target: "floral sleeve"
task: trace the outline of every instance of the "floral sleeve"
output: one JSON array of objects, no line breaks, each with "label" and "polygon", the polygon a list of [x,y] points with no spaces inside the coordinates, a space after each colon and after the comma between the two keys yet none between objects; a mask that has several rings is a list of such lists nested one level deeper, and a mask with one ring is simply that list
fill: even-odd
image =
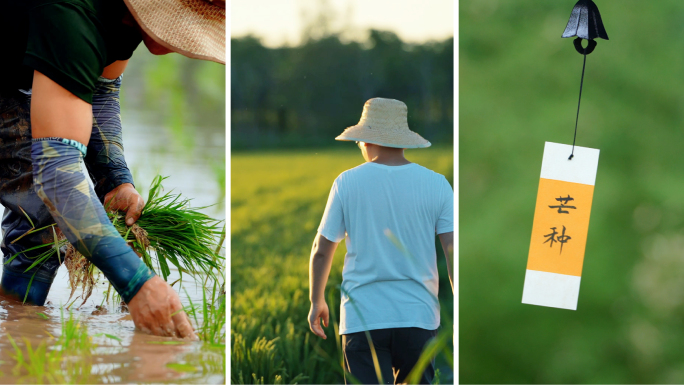
[{"label": "floral sleeve", "polygon": [[122,76],[114,80],[100,79],[93,95],[92,109],[93,113],[93,126],[87,153],[85,160],[86,166],[95,184],[95,193],[102,203],[105,195],[118,186],[125,183],[133,183],[133,179],[125,160],[123,146],[119,96]]}]

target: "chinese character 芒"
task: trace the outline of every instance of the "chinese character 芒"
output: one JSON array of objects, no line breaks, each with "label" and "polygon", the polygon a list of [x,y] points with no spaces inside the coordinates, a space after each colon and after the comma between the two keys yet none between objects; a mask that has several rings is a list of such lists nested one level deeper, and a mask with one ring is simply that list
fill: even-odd
[{"label": "chinese character \u8292", "polygon": [[558,209],[558,213],[564,213],[569,214],[569,212],[564,210],[563,209],[563,208],[570,209],[576,209],[576,207],[574,206],[570,206],[569,207],[568,202],[574,200],[574,198],[570,197],[569,193],[567,197],[561,197],[563,196],[554,199],[558,201],[562,204],[554,206],[552,206],[550,204],[549,208],[556,208]]},{"label": "chinese character \u8292", "polygon": [[560,243],[560,253],[562,253],[563,244],[568,242],[571,238],[570,236],[566,235],[565,234],[566,229],[564,225],[563,228],[561,236],[555,236],[559,233],[556,231],[556,227],[551,227],[552,233],[543,236],[548,238],[544,243],[550,242],[550,247],[552,247],[554,242],[556,242]]}]

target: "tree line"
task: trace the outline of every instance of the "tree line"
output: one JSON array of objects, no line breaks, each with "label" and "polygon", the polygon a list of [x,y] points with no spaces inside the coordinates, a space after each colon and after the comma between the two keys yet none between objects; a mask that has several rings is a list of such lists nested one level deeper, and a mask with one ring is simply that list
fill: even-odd
[{"label": "tree line", "polygon": [[344,42],[336,34],[316,39],[310,39],[295,47],[270,48],[263,46],[258,38],[249,36],[231,40],[231,140],[233,149],[273,147],[300,147],[334,144],[333,138],[347,127],[358,123],[365,100],[375,97],[398,99],[408,104],[408,126],[434,143],[451,142],[453,138],[453,37],[443,41],[409,44],[404,42],[393,32],[371,30],[366,42]]}]

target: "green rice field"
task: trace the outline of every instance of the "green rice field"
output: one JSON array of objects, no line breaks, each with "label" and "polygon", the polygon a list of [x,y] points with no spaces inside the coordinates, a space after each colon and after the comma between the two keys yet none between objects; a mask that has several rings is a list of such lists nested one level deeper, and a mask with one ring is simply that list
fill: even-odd
[{"label": "green rice field", "polygon": [[[231,161],[231,382],[245,384],[272,383],[344,383],[339,338],[319,339],[309,331],[307,317],[310,305],[308,297],[308,266],[310,250],[334,179],[343,171],[361,164],[364,160],[353,144],[344,143],[334,149],[232,153]],[[442,333],[448,333],[447,344],[436,356],[440,382],[453,382],[452,368],[453,296],[449,283],[445,261],[439,246],[440,300],[442,311]],[[433,147],[422,150],[407,150],[406,158],[442,174],[453,184],[453,149],[449,147]],[[334,288],[340,284],[345,249],[343,241],[335,255],[326,293],[331,313],[330,326],[324,330],[329,337],[336,336],[339,307],[339,290]]]}]

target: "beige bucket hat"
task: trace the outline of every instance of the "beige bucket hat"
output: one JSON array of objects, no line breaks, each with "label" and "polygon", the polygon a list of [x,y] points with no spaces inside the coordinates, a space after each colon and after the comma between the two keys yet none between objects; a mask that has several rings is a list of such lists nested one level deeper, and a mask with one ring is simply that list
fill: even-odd
[{"label": "beige bucket hat", "polygon": [[226,48],[225,33],[225,1],[221,0],[124,0],[131,13],[143,30],[158,43],[166,48],[191,58],[207,60],[225,64]]},{"label": "beige bucket hat", "polygon": [[370,99],[365,103],[360,121],[357,125],[346,128],[342,134],[334,139],[344,141],[358,141],[375,144],[386,147],[401,148],[423,148],[428,147],[432,144],[415,132],[409,129],[407,121],[407,105],[399,100],[380,98]]}]

